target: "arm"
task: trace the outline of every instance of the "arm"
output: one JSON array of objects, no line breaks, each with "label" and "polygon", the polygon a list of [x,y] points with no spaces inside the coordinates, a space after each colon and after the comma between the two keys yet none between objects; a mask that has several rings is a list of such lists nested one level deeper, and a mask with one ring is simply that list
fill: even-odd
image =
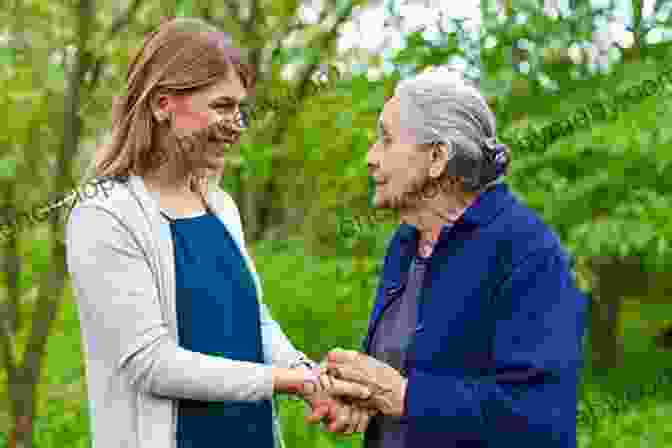
[{"label": "arm", "polygon": [[485,422],[502,442],[509,436],[512,442],[523,438],[528,441],[540,434],[539,440],[547,442],[572,435],[559,435],[553,431],[568,429],[561,421],[575,425],[576,390],[578,371],[582,362],[581,343],[584,326],[585,299],[575,286],[567,261],[557,252],[545,249],[533,253],[520,263],[502,284],[494,301],[495,330],[492,350],[494,361],[494,375],[480,380],[469,381],[459,378],[435,374],[419,368],[410,370],[406,395],[404,416],[420,424],[437,419],[419,417],[455,418],[454,422],[469,432],[476,430]]},{"label": "arm", "polygon": [[182,349],[170,335],[161,311],[155,278],[141,246],[123,222],[117,217],[102,208],[79,206],[73,213],[68,222],[66,236],[68,268],[77,297],[83,331],[88,343],[91,357],[97,361],[114,367],[119,375],[143,392],[167,397],[211,401],[235,400],[240,401],[254,401],[272,398],[273,390],[283,390],[290,382],[286,369],[277,369],[267,365],[233,360],[202,354]]},{"label": "arm", "polygon": [[[263,350],[266,364],[268,364],[291,368],[304,364],[314,367],[316,364],[295,348],[276,321],[272,317],[272,316],[260,293],[259,299],[260,311],[260,321],[262,337]],[[223,198],[222,202],[224,207],[227,207],[235,217],[235,228],[231,230],[236,233],[241,245],[241,250],[247,254],[247,250],[239,210],[232,197],[226,192],[220,188],[217,189]],[[250,256],[249,262],[253,265],[253,261]]]},{"label": "arm", "polygon": [[[263,300],[260,286],[260,293],[258,298],[260,309],[260,323],[264,356],[266,364],[288,368],[290,372],[303,372],[307,374],[314,373],[318,365],[296,349],[282,330],[280,326],[272,317],[270,312]],[[331,422],[329,430],[333,432],[363,432],[367,425],[372,413],[346,404],[334,397],[330,397],[326,391],[327,387],[323,374],[320,387],[311,393],[297,393],[312,409],[312,413],[307,417],[307,421],[314,423],[323,419]],[[242,223],[238,209],[232,197],[222,189],[218,188],[219,197],[218,201],[222,207],[234,216],[232,230],[239,242],[242,251],[254,272],[254,262],[247,254]],[[354,396],[368,395],[369,391],[356,385],[343,384],[339,386]]]},{"label": "arm", "polygon": [[272,317],[266,304],[260,300],[260,310],[261,328],[265,358],[268,364],[292,368],[303,365],[312,368],[317,365],[314,361],[310,360],[306,355],[295,348],[283,331],[278,323]]}]

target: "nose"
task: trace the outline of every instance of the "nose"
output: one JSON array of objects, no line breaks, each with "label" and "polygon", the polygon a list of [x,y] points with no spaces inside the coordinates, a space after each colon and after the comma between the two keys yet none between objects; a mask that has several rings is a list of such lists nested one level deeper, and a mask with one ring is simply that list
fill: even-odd
[{"label": "nose", "polygon": [[369,175],[373,175],[373,173],[378,167],[380,163],[380,156],[377,150],[378,146],[378,142],[376,142],[372,145],[371,145],[367,153],[367,167]]}]

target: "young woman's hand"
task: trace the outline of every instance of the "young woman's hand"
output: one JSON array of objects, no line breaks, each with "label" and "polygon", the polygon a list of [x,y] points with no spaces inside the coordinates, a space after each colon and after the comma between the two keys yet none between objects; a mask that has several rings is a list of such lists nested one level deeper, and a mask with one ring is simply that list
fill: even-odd
[{"label": "young woman's hand", "polygon": [[310,415],[306,415],[306,421],[309,423],[318,423],[323,420],[327,426],[327,431],[334,433],[346,434],[361,433],[365,432],[369,424],[372,417],[378,413],[375,410],[363,408],[347,402],[343,399],[334,397],[329,397],[330,403],[328,406],[312,406],[312,411]]},{"label": "young woman's hand", "polygon": [[[320,380],[319,387],[311,396],[304,398],[311,407],[311,413],[306,415],[306,421],[310,423],[317,423],[324,421],[328,432],[344,434],[363,433],[367,428],[372,417],[378,413],[376,409],[368,409],[354,404],[355,399],[364,400],[371,397],[370,390],[362,385],[333,378],[326,373],[326,359],[316,370]],[[354,400],[344,397],[338,397],[331,393],[335,390],[347,391],[353,394]]]},{"label": "young woman's hand", "polygon": [[318,387],[319,379],[309,369],[299,368],[289,368],[273,367],[273,388],[275,393],[280,393],[303,396],[305,394],[309,393]]},{"label": "young woman's hand", "polygon": [[273,376],[274,392],[296,395],[303,397],[311,395],[335,386],[333,381],[338,381],[338,389],[342,395],[365,400],[371,396],[371,391],[364,385],[353,382],[341,380],[330,380],[326,374],[305,367],[289,368],[274,367],[273,372]]},{"label": "young woman's hand", "polygon": [[306,421],[310,423],[317,423],[324,421],[329,432],[348,434],[365,431],[371,418],[376,412],[370,409],[364,409],[342,399],[330,396],[329,388],[337,387],[339,391],[347,390],[350,396],[365,399],[371,396],[369,389],[362,385],[341,380],[330,378],[324,373],[320,373],[320,369],[312,370],[305,366],[290,369],[278,368],[274,369],[274,388],[276,392],[296,395],[301,397],[310,407],[310,414],[306,414]]}]

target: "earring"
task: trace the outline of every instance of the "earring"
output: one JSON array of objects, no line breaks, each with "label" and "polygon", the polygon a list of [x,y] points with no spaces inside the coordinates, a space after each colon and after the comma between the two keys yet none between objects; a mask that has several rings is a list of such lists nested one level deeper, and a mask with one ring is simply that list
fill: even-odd
[{"label": "earring", "polygon": [[166,123],[170,124],[172,120],[172,112],[169,112],[165,114],[162,113],[156,116],[156,119],[158,123],[162,124]]}]

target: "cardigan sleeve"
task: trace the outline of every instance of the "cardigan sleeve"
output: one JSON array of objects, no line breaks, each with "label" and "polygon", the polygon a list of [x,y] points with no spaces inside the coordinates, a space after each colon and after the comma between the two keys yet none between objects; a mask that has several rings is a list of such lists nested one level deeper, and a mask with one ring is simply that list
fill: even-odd
[{"label": "cardigan sleeve", "polygon": [[493,303],[494,336],[491,348],[494,368],[493,375],[471,379],[460,378],[419,369],[410,369],[403,418],[413,422],[417,430],[436,430],[436,426],[448,423],[457,432],[462,431],[466,434],[491,432],[502,444],[496,446],[532,446],[527,443],[538,442],[537,446],[573,446],[571,439],[575,424],[577,373],[582,364],[581,346],[584,324],[585,298],[575,286],[567,260],[561,252],[544,248],[526,257],[502,283]]},{"label": "cardigan sleeve", "polygon": [[[261,296],[259,297],[260,313],[260,322],[265,363],[285,367],[293,367],[304,362],[311,365],[316,364],[303,353],[297,350],[290,341],[278,323],[274,320],[268,307]],[[228,193],[220,189],[220,190],[229,206],[235,214],[237,226],[235,230],[238,234],[239,240],[243,246],[246,246],[242,222],[238,208],[233,199]],[[251,263],[254,263],[252,259],[250,258]]]},{"label": "cardigan sleeve", "polygon": [[204,401],[255,401],[272,398],[273,394],[272,366],[234,360],[193,352],[180,347],[169,334],[166,322],[162,315],[155,278],[143,249],[125,223],[111,212],[101,207],[80,205],[73,211],[66,228],[67,263],[78,305],[82,329],[90,359],[98,365],[104,365],[113,376],[128,382],[143,392],[171,398],[180,398]]}]

